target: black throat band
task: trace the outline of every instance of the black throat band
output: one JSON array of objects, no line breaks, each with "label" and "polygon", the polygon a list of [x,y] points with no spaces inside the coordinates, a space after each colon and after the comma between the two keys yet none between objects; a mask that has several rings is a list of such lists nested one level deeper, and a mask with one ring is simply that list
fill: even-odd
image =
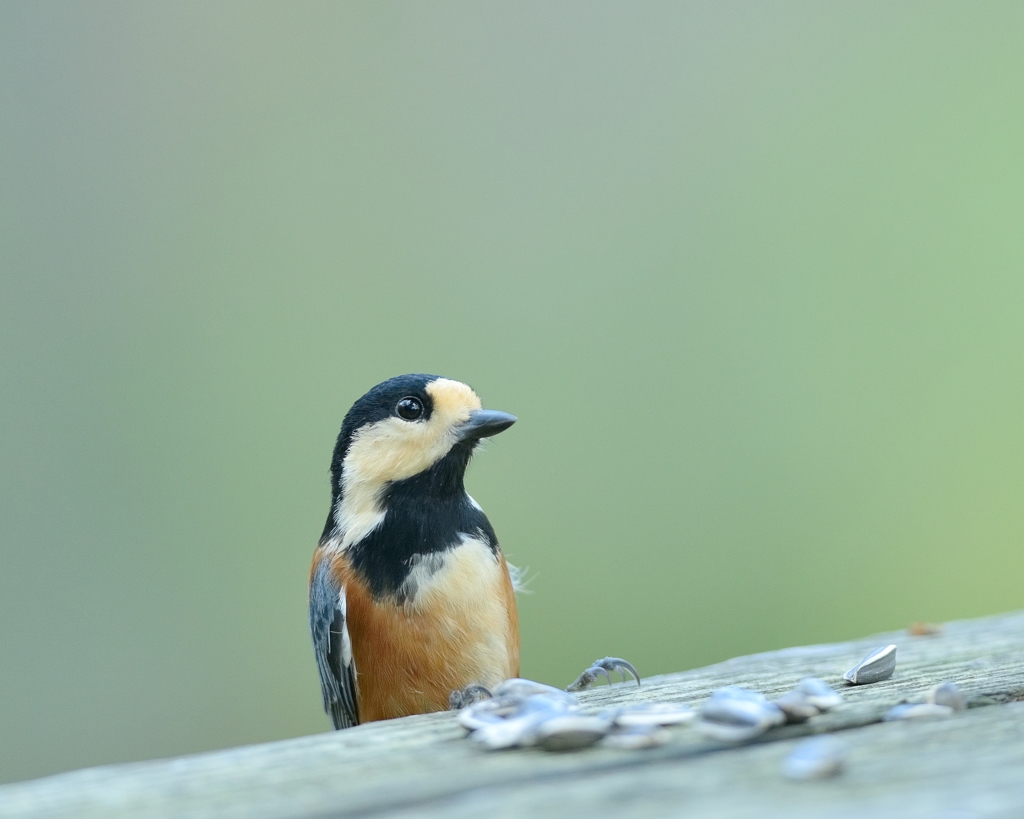
[{"label": "black throat band", "polygon": [[[351,564],[375,597],[400,597],[402,587],[419,557],[442,553],[461,545],[463,535],[481,539],[495,554],[498,549],[496,536],[484,512],[471,501],[464,488],[463,477],[476,442],[457,443],[448,454],[430,468],[410,478],[387,484],[379,501],[386,514],[382,523],[360,541],[348,547]],[[327,526],[333,529],[333,509]]]}]

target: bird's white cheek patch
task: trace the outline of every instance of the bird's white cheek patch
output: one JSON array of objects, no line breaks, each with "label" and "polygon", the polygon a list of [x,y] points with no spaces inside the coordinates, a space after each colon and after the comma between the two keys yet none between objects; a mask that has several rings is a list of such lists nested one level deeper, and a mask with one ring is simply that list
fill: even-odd
[{"label": "bird's white cheek patch", "polygon": [[388,482],[408,478],[429,467],[434,461],[438,450],[445,454],[452,444],[443,441],[422,423],[410,422],[395,418],[390,418],[360,429],[353,437],[343,466],[342,477],[343,490],[341,503],[335,511],[335,522],[343,536],[339,546],[342,550],[364,538],[384,520],[385,511],[380,504],[381,493]]},{"label": "bird's white cheek patch", "polygon": [[382,485],[386,482],[405,479],[427,468],[450,449],[453,442],[448,440],[444,430],[430,421],[408,421],[397,418],[387,418],[359,429],[353,436],[344,464],[343,477],[346,486],[360,484]]}]

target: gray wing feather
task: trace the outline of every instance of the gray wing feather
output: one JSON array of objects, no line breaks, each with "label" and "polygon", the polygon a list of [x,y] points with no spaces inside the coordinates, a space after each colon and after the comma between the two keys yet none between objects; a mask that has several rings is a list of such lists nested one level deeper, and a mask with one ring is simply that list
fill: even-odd
[{"label": "gray wing feather", "polygon": [[356,671],[347,629],[344,592],[331,577],[328,561],[321,560],[311,577],[309,603],[310,627],[322,690],[325,711],[330,715],[335,729],[351,727],[359,723],[356,695]]}]

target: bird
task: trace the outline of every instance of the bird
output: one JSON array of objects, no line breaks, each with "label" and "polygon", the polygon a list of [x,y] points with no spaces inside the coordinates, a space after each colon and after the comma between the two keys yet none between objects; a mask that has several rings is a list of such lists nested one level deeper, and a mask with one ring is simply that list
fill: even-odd
[{"label": "bird", "polygon": [[509,428],[518,418],[505,412],[484,409],[476,392],[463,382],[431,374],[407,374],[385,380],[358,399],[344,417],[331,460],[331,505],[323,532],[314,553],[309,578],[309,623],[325,708],[335,729],[408,715],[445,710],[465,691],[484,691],[519,675],[520,642],[515,593],[517,572],[505,559],[490,521],[464,487],[465,471],[480,442]]}]

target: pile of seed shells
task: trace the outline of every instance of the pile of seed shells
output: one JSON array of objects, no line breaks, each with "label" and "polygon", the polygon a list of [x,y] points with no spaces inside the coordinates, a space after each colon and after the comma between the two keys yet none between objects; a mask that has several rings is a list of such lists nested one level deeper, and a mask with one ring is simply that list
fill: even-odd
[{"label": "pile of seed shells", "polygon": [[667,727],[687,724],[695,720],[698,731],[710,740],[741,742],[752,739],[775,725],[802,722],[840,704],[843,698],[823,681],[816,678],[806,678],[794,689],[773,702],[760,693],[733,686],[716,689],[697,715],[693,709],[680,703],[646,702],[610,708],[594,714],[583,713],[578,699],[574,694],[533,681],[516,678],[504,682],[495,689],[491,698],[478,701],[462,709],[456,720],[469,731],[472,740],[491,750],[519,747],[537,747],[550,751],[576,750],[598,744],[621,749],[639,749],[660,746],[669,740]]},{"label": "pile of seed shells", "polygon": [[[629,749],[651,748],[665,744],[671,738],[667,728],[692,723],[703,737],[716,741],[735,743],[750,741],[777,725],[802,723],[840,705],[844,698],[822,679],[806,676],[792,689],[771,701],[762,693],[732,685],[715,690],[698,712],[684,704],[671,702],[646,702],[610,708],[596,713],[584,713],[574,693],[519,677],[504,682],[483,698],[459,710],[457,719],[475,742],[490,750],[533,746],[548,751],[569,751],[595,746]],[[783,763],[782,774],[795,780],[823,778],[836,775],[843,769],[848,751],[847,743],[827,734],[799,742]],[[947,681],[932,688],[924,703],[904,703],[889,710],[883,719],[894,720],[944,717],[966,709],[965,696],[955,684]],[[849,685],[864,685],[888,679],[895,672],[896,645],[888,645],[873,650],[843,676]]]},{"label": "pile of seed shells", "polygon": [[800,681],[797,687],[771,702],[763,694],[739,687],[729,686],[714,691],[701,710],[696,726],[701,734],[710,739],[729,742],[742,742],[755,738],[774,726],[790,723],[801,723],[840,704],[843,698],[824,681],[817,678],[807,677]]},{"label": "pile of seed shells", "polygon": [[597,745],[625,749],[640,749],[663,745],[668,739],[667,726],[684,724],[696,717],[693,709],[677,703],[641,703],[604,710],[596,714],[583,714],[578,698],[566,691],[529,680],[514,678],[503,683],[493,690],[493,696],[465,707],[458,714],[458,723],[469,731],[472,740],[491,750],[519,747],[538,747],[548,751],[570,751]]}]

